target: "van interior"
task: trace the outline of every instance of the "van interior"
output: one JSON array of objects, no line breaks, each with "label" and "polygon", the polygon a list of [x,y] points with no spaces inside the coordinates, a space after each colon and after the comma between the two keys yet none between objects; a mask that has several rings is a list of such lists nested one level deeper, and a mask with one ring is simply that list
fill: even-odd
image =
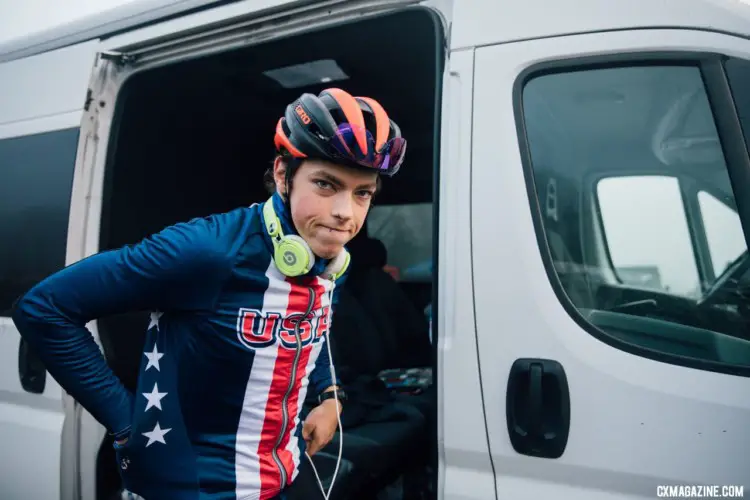
[{"label": "van interior", "polygon": [[[264,201],[269,196],[261,179],[275,157],[273,140],[276,123],[288,103],[302,92],[318,93],[326,87],[338,86],[355,95],[372,96],[382,103],[408,140],[407,160],[396,178],[384,179],[382,192],[374,198],[370,221],[351,244],[352,270],[333,320],[332,349],[338,373],[350,398],[342,415],[344,434],[342,463],[330,498],[434,498],[437,471],[436,358],[430,336],[434,275],[431,262],[437,258],[432,235],[437,230],[435,189],[439,146],[439,109],[444,45],[441,21],[429,10],[417,7],[315,30],[258,45],[174,63],[135,73],[123,86],[117,100],[107,162],[100,246],[103,251],[135,243],[171,224]],[[135,390],[148,318],[147,312],[100,319],[98,328],[108,363],[129,389]],[[107,499],[117,495],[121,486],[110,441],[101,443],[97,474],[97,498]],[[327,489],[338,455],[338,436],[313,459]],[[411,368],[407,382],[398,377]]]}]

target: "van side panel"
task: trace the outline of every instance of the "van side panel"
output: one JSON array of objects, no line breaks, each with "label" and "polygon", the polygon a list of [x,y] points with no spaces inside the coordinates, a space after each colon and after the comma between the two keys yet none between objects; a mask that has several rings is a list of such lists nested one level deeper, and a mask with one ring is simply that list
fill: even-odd
[{"label": "van side panel", "polygon": [[80,111],[84,107],[88,83],[98,41],[92,41],[31,57],[13,61],[0,65],[0,126],[32,119]]},{"label": "van side panel", "polygon": [[0,229],[5,238],[0,243],[0,295],[0,435],[0,499],[31,498],[58,499],[61,495],[61,468],[74,462],[64,455],[62,436],[65,413],[61,388],[53,378],[34,362],[34,357],[25,349],[21,351],[21,338],[9,316],[12,301],[45,275],[64,266],[70,193],[82,114],[97,43],[92,41],[0,65]]},{"label": "van side panel", "polygon": [[[52,267],[61,267],[64,263],[67,207],[80,119],[74,112],[53,117],[21,122],[23,133],[12,138],[0,137],[0,193],[5,192],[0,202],[0,228],[7,239],[0,241],[0,311],[0,444],[0,498],[60,498],[62,450],[61,441],[64,419],[63,394],[57,382],[42,369],[28,368],[32,358],[26,351],[20,352],[21,338],[8,314],[11,300]],[[37,182],[49,182],[35,193],[26,190]],[[43,175],[49,165],[60,166],[58,171]],[[26,380],[26,387],[21,382],[22,372]]]}]

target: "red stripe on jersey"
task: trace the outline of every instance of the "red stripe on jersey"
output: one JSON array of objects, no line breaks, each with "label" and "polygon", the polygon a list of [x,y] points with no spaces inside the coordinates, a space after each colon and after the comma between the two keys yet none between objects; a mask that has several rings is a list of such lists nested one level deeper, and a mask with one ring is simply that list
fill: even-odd
[{"label": "red stripe on jersey", "polygon": [[[297,415],[300,408],[299,401],[300,392],[302,381],[305,376],[310,354],[314,345],[310,344],[303,349],[298,365],[295,381],[294,389],[288,400],[288,415],[292,417]],[[295,430],[294,419],[290,417],[281,443],[279,449],[279,453],[282,458],[285,467],[288,473],[288,484],[291,484],[291,477],[295,466],[293,454],[286,449]],[[324,293],[324,289],[319,280],[316,280],[306,286],[313,288],[314,296],[314,301],[312,311],[320,310],[322,305],[321,300]],[[311,321],[311,325],[316,323],[312,321],[313,313],[308,317]],[[305,293],[308,293],[305,288]]]},{"label": "red stripe on jersey", "polygon": [[[281,486],[281,477],[278,465],[273,457],[273,451],[282,430],[287,430],[293,419],[296,413],[287,412],[288,421],[287,427],[282,429],[283,419],[282,409],[283,399],[288,389],[297,349],[286,349],[279,343],[264,419],[258,451],[260,466],[261,490],[261,500],[265,500],[278,493]],[[309,301],[308,280],[288,280],[290,287],[286,316],[296,313],[303,313],[307,311]],[[296,403],[301,377],[304,373],[309,355],[309,347],[301,350],[297,366],[293,388],[287,401],[287,411],[293,398]],[[276,451],[289,478],[293,470],[293,460],[291,455],[283,449],[289,438],[286,431]]]}]

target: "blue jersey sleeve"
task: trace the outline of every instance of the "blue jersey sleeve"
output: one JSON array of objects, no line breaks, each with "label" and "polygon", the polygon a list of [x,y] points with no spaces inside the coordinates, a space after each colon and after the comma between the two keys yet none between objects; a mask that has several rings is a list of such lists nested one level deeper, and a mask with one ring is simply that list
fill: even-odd
[{"label": "blue jersey sleeve", "polygon": [[59,384],[116,437],[125,437],[129,429],[133,397],[108,366],[86,325],[89,321],[109,315],[140,310],[199,310],[210,307],[224,279],[231,270],[228,253],[222,240],[222,232],[216,218],[204,218],[171,226],[135,245],[94,255],[69,266],[45,279],[24,295],[14,307],[13,320],[21,334],[40,357],[46,368]]},{"label": "blue jersey sleeve", "polygon": [[[314,368],[310,375],[310,383],[316,395],[320,393],[327,388],[334,384],[330,371],[330,358],[327,344],[329,340],[330,332],[323,338],[321,350],[316,360]],[[333,293],[331,311],[332,316],[339,299],[339,291],[346,281],[348,274],[348,270],[342,277],[337,280]],[[342,386],[341,381],[337,375],[335,385]],[[335,327],[335,323],[331,323],[331,329]]]}]

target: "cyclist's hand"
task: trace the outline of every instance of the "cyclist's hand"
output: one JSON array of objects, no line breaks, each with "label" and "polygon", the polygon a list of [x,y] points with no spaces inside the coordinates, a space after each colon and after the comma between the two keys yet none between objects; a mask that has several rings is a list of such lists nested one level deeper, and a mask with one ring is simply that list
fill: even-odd
[{"label": "cyclist's hand", "polygon": [[338,420],[338,411],[335,400],[329,399],[316,407],[309,413],[303,425],[302,435],[307,445],[306,451],[311,457],[331,441],[337,428]]}]

